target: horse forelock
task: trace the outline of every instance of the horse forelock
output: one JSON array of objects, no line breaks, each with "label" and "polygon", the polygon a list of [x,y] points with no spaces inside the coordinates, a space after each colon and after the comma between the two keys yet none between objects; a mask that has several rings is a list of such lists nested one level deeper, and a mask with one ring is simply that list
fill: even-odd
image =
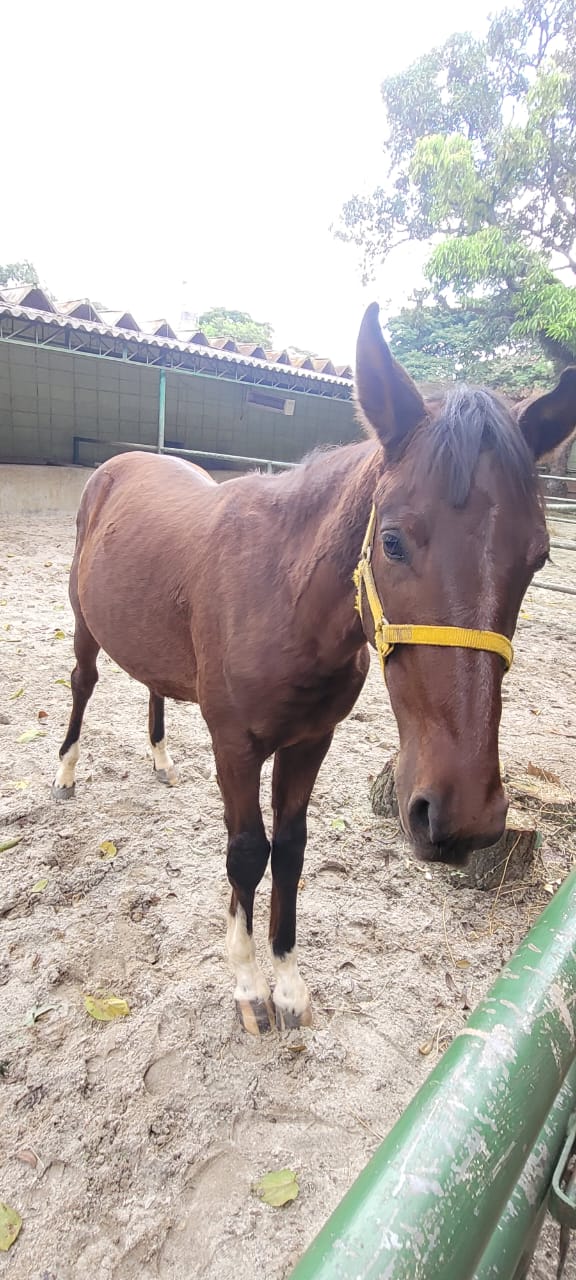
[{"label": "horse forelock", "polygon": [[421,461],[428,475],[431,467],[441,472],[446,499],[454,506],[462,506],[467,502],[480,454],[490,449],[510,487],[522,497],[534,496],[538,491],[537,479],[533,457],[516,422],[504,401],[488,390],[460,385],[449,392],[441,408],[432,416],[423,432],[424,447],[420,452]]}]

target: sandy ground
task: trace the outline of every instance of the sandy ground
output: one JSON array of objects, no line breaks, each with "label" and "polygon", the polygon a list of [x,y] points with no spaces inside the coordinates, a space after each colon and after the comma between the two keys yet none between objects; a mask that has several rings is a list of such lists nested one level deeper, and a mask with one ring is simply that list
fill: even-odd
[{"label": "sandy ground", "polygon": [[[15,1280],[254,1280],[282,1280],[428,1073],[437,1051],[457,1032],[546,900],[548,885],[567,871],[576,851],[575,837],[560,820],[544,830],[543,865],[531,885],[499,894],[452,888],[446,870],[415,864],[394,828],[371,815],[368,779],[379,770],[397,741],[394,724],[375,665],[356,710],[339,732],[314,794],[299,917],[302,969],[314,996],[315,1026],[309,1033],[253,1041],[236,1026],[224,949],[224,913],[228,897],[220,798],[212,777],[209,737],[196,708],[168,705],[169,741],[181,773],[181,785],[172,791],[153,782],[145,735],[147,692],[102,657],[100,682],[87,714],[75,801],[56,806],[48,792],[69,711],[72,620],[67,600],[67,572],[73,548],[72,520],[31,519],[0,525],[0,756],[0,842],[21,836],[20,844],[0,856],[1,1191],[24,1218],[19,1241],[0,1261],[0,1274]],[[507,682],[501,753],[509,774],[524,777],[528,763],[552,770],[566,787],[576,790],[576,600],[533,589],[527,599],[517,641],[517,661]],[[299,1173],[299,1200],[281,1211],[259,1203],[250,1186],[263,1172],[286,1166]],[[85,1013],[82,994],[105,991],[127,999],[132,1014],[116,1023],[97,1024]],[[555,1234],[549,1229],[533,1270],[534,1280],[551,1280]],[[256,934],[264,960],[269,877],[258,896]],[[548,577],[574,581],[573,556],[559,552]],[[114,841],[117,857],[103,860],[101,842]],[[43,735],[20,743],[22,733],[39,727]]]}]

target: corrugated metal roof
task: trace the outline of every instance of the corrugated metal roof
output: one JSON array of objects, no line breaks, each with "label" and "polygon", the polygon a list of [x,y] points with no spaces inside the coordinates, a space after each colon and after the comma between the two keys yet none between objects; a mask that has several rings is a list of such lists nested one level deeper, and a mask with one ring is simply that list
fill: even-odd
[{"label": "corrugated metal roof", "polygon": [[[69,329],[108,338],[123,340],[127,345],[134,344],[144,347],[156,347],[163,350],[187,353],[207,359],[258,369],[273,371],[308,381],[315,381],[351,389],[351,378],[314,369],[311,358],[304,358],[299,364],[280,362],[222,347],[212,345],[203,333],[196,332],[193,341],[184,341],[145,332],[139,329],[126,328],[112,323],[90,321],[79,316],[58,311],[15,304],[9,299],[0,303],[0,315],[9,316],[14,319],[63,330]],[[237,348],[244,347],[248,350],[263,350],[247,344],[234,344]],[[134,321],[129,312],[111,314]],[[15,291],[3,290],[5,296]],[[320,361],[316,363],[325,365],[331,362]]]},{"label": "corrugated metal roof", "polygon": [[53,303],[46,293],[39,286],[29,285],[24,285],[12,288],[3,287],[3,295],[5,300],[13,305],[31,307],[43,311],[51,313],[55,313],[55,307]]},{"label": "corrugated metal roof", "polygon": [[266,351],[258,344],[240,342],[236,342],[236,348],[237,352],[242,355],[247,356],[266,361],[268,359]]},{"label": "corrugated metal roof", "polygon": [[240,342],[226,336],[210,339],[200,330],[179,331],[174,329],[166,318],[140,323],[130,311],[111,310],[98,308],[87,298],[64,302],[53,302],[39,286],[23,285],[16,288],[3,287],[0,293],[0,301],[42,314],[46,313],[61,326],[63,319],[67,325],[75,320],[88,324],[100,325],[102,336],[124,332],[137,337],[137,341],[148,342],[151,338],[176,342],[179,348],[202,347],[223,354],[238,355],[244,360],[256,360],[272,367],[281,366],[318,376],[324,381],[340,380],[346,382],[353,380],[352,368],[348,365],[334,366],[331,359],[292,354],[286,349],[279,352],[267,351],[259,344]]},{"label": "corrugated metal roof", "polygon": [[143,332],[151,334],[155,336],[170,338],[176,340],[177,334],[168,321],[164,318],[148,321],[142,325]]},{"label": "corrugated metal roof", "polygon": [[101,322],[101,317],[97,310],[88,298],[84,298],[65,302],[57,302],[55,305],[55,312],[78,318],[97,322]]},{"label": "corrugated metal roof", "polygon": [[138,333],[141,331],[139,324],[131,313],[127,311],[117,311],[104,309],[99,312],[101,322],[105,325]]}]

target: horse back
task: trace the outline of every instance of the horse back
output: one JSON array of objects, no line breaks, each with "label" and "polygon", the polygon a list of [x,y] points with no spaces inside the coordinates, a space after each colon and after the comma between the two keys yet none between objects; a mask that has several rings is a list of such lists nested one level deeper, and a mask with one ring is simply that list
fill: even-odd
[{"label": "horse back", "polygon": [[90,477],[83,493],[78,514],[76,546],[70,581],[70,596],[75,613],[80,615],[97,642],[119,665],[160,694],[187,699],[195,698],[195,664],[191,650],[189,599],[185,587],[196,554],[200,563],[203,531],[207,529],[217,485],[203,469],[172,458],[136,452],[117,456],[104,464]]}]

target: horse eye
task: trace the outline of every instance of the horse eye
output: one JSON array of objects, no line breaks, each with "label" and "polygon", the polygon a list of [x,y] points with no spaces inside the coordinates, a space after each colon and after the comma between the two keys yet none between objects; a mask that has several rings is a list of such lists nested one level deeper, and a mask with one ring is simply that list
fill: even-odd
[{"label": "horse eye", "polygon": [[389,560],[400,561],[405,559],[404,551],[401,540],[398,534],[390,531],[382,533],[382,543],[385,554]]}]

